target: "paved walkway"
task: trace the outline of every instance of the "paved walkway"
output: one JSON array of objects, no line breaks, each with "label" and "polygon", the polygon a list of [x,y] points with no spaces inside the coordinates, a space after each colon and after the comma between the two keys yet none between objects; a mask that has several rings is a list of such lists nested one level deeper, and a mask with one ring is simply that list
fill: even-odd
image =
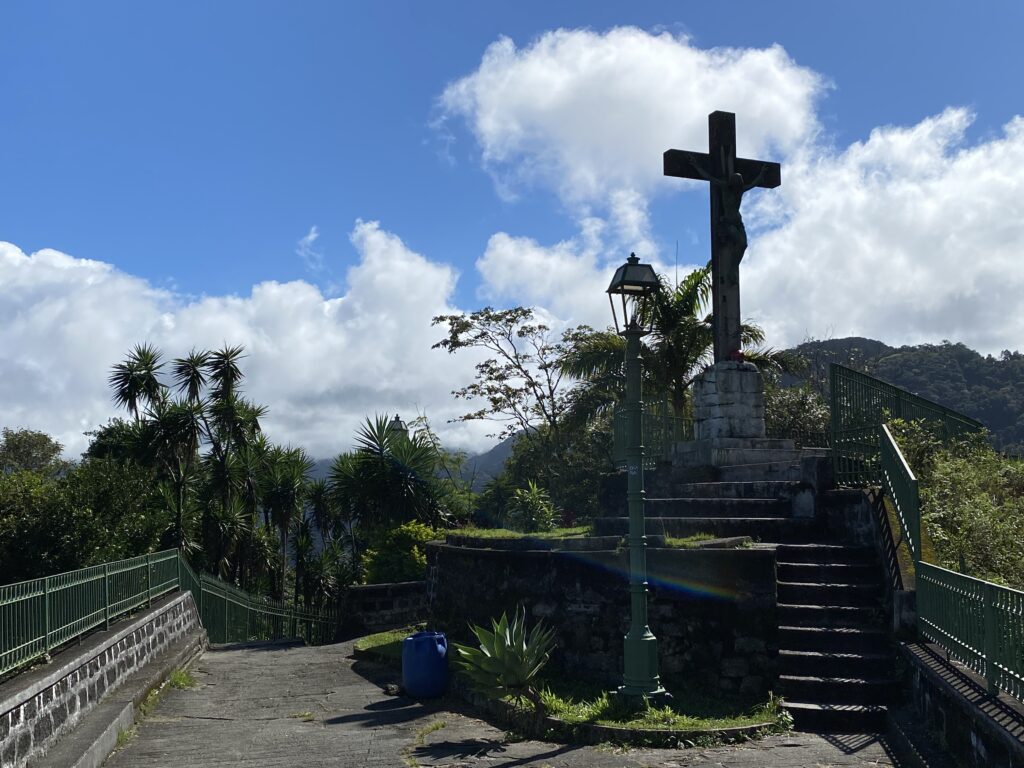
[{"label": "paved walkway", "polygon": [[319,768],[323,766],[469,767],[620,768],[662,767],[711,768],[837,768],[897,765],[882,742],[870,736],[790,734],[734,747],[679,750],[615,750],[597,747],[574,747],[530,741],[505,743],[503,732],[475,718],[383,693],[382,685],[395,677],[380,666],[350,659],[351,643],[315,648],[280,644],[208,651],[192,668],[199,685],[196,689],[168,691],[153,713],[141,723],[136,736],[104,763],[110,768],[180,768],[187,765],[214,768]]}]

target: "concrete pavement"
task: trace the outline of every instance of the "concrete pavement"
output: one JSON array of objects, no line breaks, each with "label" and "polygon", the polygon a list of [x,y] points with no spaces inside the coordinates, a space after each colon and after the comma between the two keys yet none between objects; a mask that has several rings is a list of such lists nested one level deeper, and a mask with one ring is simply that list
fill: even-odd
[{"label": "concrete pavement", "polygon": [[352,643],[312,648],[296,645],[272,644],[209,650],[191,669],[199,684],[195,689],[169,691],[128,742],[104,763],[111,768],[181,768],[186,765],[219,768],[275,768],[345,766],[508,768],[530,766],[553,768],[861,768],[898,765],[883,742],[873,736],[789,734],[733,747],[679,750],[615,749],[608,747],[575,747],[530,741],[506,742],[504,732],[475,718],[431,704],[386,695],[382,685],[395,681],[395,674],[376,664],[351,659]]}]

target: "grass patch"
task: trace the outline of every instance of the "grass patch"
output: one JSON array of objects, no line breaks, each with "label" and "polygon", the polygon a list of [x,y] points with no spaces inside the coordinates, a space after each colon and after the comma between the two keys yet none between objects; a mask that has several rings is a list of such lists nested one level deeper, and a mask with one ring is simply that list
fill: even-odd
[{"label": "grass patch", "polygon": [[419,764],[414,755],[415,750],[424,746],[426,737],[432,733],[447,727],[447,722],[443,720],[437,720],[416,731],[416,736],[412,744],[404,749],[402,753],[403,762],[407,768],[418,768]]},{"label": "grass patch", "polygon": [[588,724],[661,730],[712,730],[736,727],[745,727],[768,723],[782,729],[788,728],[790,721],[776,698],[764,702],[755,702],[711,696],[705,692],[689,690],[674,692],[671,705],[638,711],[631,708],[613,694],[595,685],[577,681],[552,680],[547,683],[542,691],[542,698],[551,715],[572,724]]},{"label": "grass patch", "polygon": [[528,533],[499,528],[473,528],[469,527],[451,531],[450,533],[478,538],[497,539],[513,539],[526,538],[547,539],[576,538],[591,535],[591,525],[563,528],[557,528],[549,531]]},{"label": "grass patch", "polygon": [[421,623],[400,629],[386,631],[363,637],[355,641],[354,647],[356,651],[371,652],[392,659],[401,660],[401,644],[403,639],[416,632],[424,629],[425,624]]},{"label": "grass patch", "polygon": [[160,696],[160,690],[157,687],[149,692],[140,705],[139,709],[141,714],[145,717],[148,717],[155,709],[158,703]]},{"label": "grass patch", "polygon": [[666,536],[665,540],[667,547],[680,548],[693,548],[697,547],[699,543],[715,539],[719,537],[709,533],[697,533],[683,538]]},{"label": "grass patch", "polygon": [[134,738],[137,733],[137,726],[131,726],[130,728],[118,730],[116,745],[116,749],[120,749],[124,747]]},{"label": "grass patch", "polygon": [[304,722],[311,722],[315,720],[314,712],[309,711],[300,712],[289,714],[288,717],[292,719],[298,719]]},{"label": "grass patch", "polygon": [[180,690],[190,689],[197,687],[198,683],[194,676],[186,670],[182,669],[176,669],[171,674],[169,678],[169,685],[173,688]]}]

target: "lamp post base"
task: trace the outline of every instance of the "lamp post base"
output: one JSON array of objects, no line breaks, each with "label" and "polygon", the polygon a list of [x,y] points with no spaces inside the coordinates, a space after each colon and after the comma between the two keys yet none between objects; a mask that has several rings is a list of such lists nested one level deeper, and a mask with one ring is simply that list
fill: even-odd
[{"label": "lamp post base", "polygon": [[641,703],[661,699],[669,695],[661,685],[658,669],[657,640],[647,626],[633,628],[624,638],[624,673],[623,684],[617,691],[617,695],[627,699],[634,699]]},{"label": "lamp post base", "polygon": [[651,707],[662,707],[670,705],[673,700],[672,695],[660,686],[655,691],[641,691],[624,685],[615,690],[613,694],[630,709],[634,711],[643,711]]}]

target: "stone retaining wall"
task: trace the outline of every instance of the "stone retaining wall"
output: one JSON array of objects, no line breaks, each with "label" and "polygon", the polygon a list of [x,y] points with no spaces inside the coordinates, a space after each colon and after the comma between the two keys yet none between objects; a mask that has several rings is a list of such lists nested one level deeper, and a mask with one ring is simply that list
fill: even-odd
[{"label": "stone retaining wall", "polygon": [[906,664],[911,700],[918,714],[930,731],[937,734],[943,747],[962,765],[971,768],[1024,768],[1024,704],[1002,693],[995,699],[987,693],[984,680],[967,669],[947,662],[940,648],[918,644],[901,644],[901,655]]},{"label": "stone retaining wall", "polygon": [[345,612],[345,628],[348,633],[371,633],[405,626],[427,620],[427,589],[424,581],[352,586],[348,593]]},{"label": "stone retaining wall", "polygon": [[[469,641],[468,621],[489,626],[490,619],[523,603],[532,619],[542,618],[555,627],[559,645],[552,657],[552,669],[612,685],[622,678],[623,636],[629,628],[628,555],[626,551],[578,552],[477,549],[433,543],[427,545],[430,624],[460,641]],[[659,642],[660,671],[665,683],[710,686],[718,690],[761,696],[773,687],[776,676],[777,637],[775,555],[772,549],[705,550],[649,549],[649,623]]]},{"label": "stone retaining wall", "polygon": [[5,768],[22,768],[30,758],[45,752],[59,737],[71,729],[108,694],[114,690],[131,674],[173,643],[187,635],[204,632],[191,593],[187,592],[166,599],[116,628],[88,637],[82,645],[72,647],[56,655],[48,665],[21,674],[0,686],[0,764]]}]

